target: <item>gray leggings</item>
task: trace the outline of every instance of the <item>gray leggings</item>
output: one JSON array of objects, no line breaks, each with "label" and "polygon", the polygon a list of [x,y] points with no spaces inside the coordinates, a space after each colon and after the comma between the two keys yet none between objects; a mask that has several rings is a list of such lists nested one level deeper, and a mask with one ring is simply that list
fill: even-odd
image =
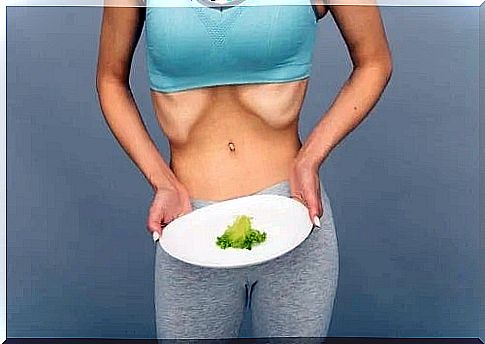
[{"label": "gray leggings", "polygon": [[[322,204],[325,212],[321,218],[321,228],[315,227],[309,236],[295,249],[275,259],[258,265],[238,268],[205,268],[183,262],[168,255],[157,242],[155,264],[155,305],[157,338],[166,339],[215,339],[239,337],[244,312],[249,311],[251,315],[252,338],[271,337],[326,337],[331,318],[336,291],[339,271],[339,260],[337,239],[329,200],[321,182]],[[290,196],[290,188],[287,180],[258,191],[254,194],[272,194]],[[193,210],[217,202],[191,199]]]}]

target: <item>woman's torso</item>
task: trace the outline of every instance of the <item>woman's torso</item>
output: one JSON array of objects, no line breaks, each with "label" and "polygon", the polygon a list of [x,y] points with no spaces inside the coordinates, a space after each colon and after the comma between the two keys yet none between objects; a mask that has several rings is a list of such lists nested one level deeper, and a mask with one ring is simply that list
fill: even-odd
[{"label": "woman's torso", "polygon": [[192,199],[222,200],[253,193],[287,178],[291,164],[301,145],[298,133],[298,119],[308,84],[316,21],[312,6],[237,6],[221,11],[213,8],[193,6],[191,0],[181,0],[190,2],[190,6],[173,8],[148,7],[146,19],[148,58],[151,94],[156,117],[170,144],[170,166],[177,177],[187,188]]}]

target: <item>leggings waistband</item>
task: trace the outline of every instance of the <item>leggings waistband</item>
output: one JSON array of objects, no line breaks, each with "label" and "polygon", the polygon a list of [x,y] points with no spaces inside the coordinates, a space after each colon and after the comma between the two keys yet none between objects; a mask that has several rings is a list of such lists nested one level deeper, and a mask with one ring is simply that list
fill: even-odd
[{"label": "leggings waistband", "polygon": [[[284,180],[277,183],[264,188],[256,192],[245,195],[242,195],[238,197],[241,197],[253,195],[270,194],[285,196],[290,196],[290,188],[288,180]],[[193,208],[198,208],[212,204],[217,203],[221,201],[210,200],[191,198],[190,200]]]}]

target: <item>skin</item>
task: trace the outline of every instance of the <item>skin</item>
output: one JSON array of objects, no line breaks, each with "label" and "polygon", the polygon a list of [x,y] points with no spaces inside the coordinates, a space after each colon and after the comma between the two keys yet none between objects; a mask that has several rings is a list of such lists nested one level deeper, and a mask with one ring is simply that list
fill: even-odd
[{"label": "skin", "polygon": [[285,179],[289,180],[292,196],[307,206],[310,218],[321,217],[323,210],[320,198],[319,169],[334,147],[346,137],[363,120],[378,101],[392,74],[392,59],[378,7],[347,5],[316,5],[321,15],[331,14],[347,46],[353,66],[352,71],[331,105],[325,112],[304,143],[299,140],[298,129],[299,114],[308,85],[308,79],[283,83],[229,85],[208,87],[169,93],[150,91],[154,111],[161,129],[168,139],[171,152],[171,161],[166,163],[148,133],[139,112],[129,85],[129,77],[133,55],[143,28],[145,17],[145,7],[105,7],[101,27],[96,85],[102,111],[111,131],[122,147],[146,178],[154,193],[147,219],[147,231],[161,234],[163,227],[177,217],[191,211],[190,198],[220,200],[251,194]]}]

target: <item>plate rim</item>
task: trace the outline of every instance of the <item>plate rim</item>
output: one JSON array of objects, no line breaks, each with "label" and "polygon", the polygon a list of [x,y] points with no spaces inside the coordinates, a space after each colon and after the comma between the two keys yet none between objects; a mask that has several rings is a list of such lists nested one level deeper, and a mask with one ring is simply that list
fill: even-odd
[{"label": "plate rim", "polygon": [[[250,262],[238,264],[229,264],[229,265],[205,263],[198,263],[184,257],[173,255],[167,247],[163,238],[163,232],[158,244],[168,255],[174,258],[185,263],[201,267],[214,268],[237,268],[258,265],[262,264],[275,259],[291,251],[300,245],[310,234],[314,227],[309,217],[308,218],[309,226],[295,242],[276,255],[259,260],[256,262]],[[205,212],[211,209],[223,206],[229,203],[237,203],[256,198],[260,199],[279,198],[294,204],[308,211],[305,205],[289,196],[273,194],[260,194],[256,195],[249,195],[216,202],[200,208],[198,208],[170,222],[164,229],[164,231],[173,227],[178,223],[186,219],[186,217],[196,212]]]}]

